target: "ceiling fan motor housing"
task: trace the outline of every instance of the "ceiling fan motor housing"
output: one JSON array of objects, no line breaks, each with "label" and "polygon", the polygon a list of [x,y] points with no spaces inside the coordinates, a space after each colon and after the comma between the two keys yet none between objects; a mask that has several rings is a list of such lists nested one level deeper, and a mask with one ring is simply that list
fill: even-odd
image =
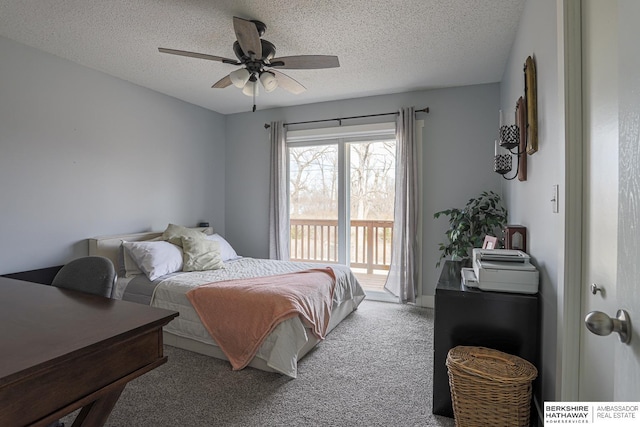
[{"label": "ceiling fan motor housing", "polygon": [[264,23],[258,20],[251,20],[255,25],[259,35],[259,37],[262,37],[266,31],[267,27]]},{"label": "ceiling fan motor housing", "polygon": [[[270,42],[261,38],[262,54],[261,61],[269,61],[275,57],[276,49],[274,45]],[[250,57],[242,51],[238,41],[233,42],[233,50],[236,56],[240,62],[244,63],[250,61]]]}]

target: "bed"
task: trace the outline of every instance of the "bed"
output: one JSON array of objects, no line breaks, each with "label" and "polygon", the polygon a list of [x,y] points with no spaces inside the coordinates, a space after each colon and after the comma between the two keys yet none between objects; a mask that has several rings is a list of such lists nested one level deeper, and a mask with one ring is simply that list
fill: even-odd
[{"label": "bed", "polygon": [[[348,267],[334,264],[328,265],[259,259],[238,256],[229,243],[210,228],[190,228],[189,233],[204,235],[206,240],[215,242],[222,268],[204,268],[186,272],[177,269],[176,246],[166,240],[170,225],[164,232],[149,232],[89,238],[89,254],[110,258],[119,274],[111,297],[177,311],[181,314],[164,328],[164,343],[170,345],[225,360],[230,360],[209,332],[209,324],[205,325],[190,300],[195,289],[218,283],[242,283],[246,280],[269,281],[326,268],[334,278],[335,286],[328,297],[331,301],[325,336],[358,307],[365,297],[364,291]],[[269,333],[246,365],[269,372],[277,372],[293,378],[297,378],[297,362],[322,340],[303,316],[295,316],[282,321]],[[187,269],[187,258],[184,254],[190,253],[190,246],[178,249],[179,257],[186,262],[181,267]],[[168,249],[167,253],[149,255],[151,249],[162,252],[159,247]],[[144,247],[144,256],[140,257],[140,247]],[[185,244],[193,240],[183,236]],[[153,256],[155,264],[147,262]],[[196,241],[203,242],[198,236]]]}]

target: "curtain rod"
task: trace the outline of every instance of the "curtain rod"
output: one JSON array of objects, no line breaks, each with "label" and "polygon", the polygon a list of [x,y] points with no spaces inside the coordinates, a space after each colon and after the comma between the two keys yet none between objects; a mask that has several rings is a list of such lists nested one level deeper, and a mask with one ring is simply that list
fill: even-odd
[{"label": "curtain rod", "polygon": [[[380,116],[393,115],[398,115],[398,112],[391,112],[389,113],[385,113],[375,114],[356,116],[344,117],[340,118],[326,119],[308,121],[287,123],[283,123],[283,127],[289,125],[305,124],[322,122],[333,121],[338,121],[342,125],[341,121],[343,120],[352,119],[372,117]],[[419,110],[415,110],[415,112],[422,112],[429,113],[429,106]],[[269,123],[265,123],[264,127],[267,129],[271,126]]]}]

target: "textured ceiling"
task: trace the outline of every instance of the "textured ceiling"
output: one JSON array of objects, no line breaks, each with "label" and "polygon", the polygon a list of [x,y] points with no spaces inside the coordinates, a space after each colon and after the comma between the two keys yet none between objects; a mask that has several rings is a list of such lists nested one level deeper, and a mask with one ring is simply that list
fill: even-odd
[{"label": "textured ceiling", "polygon": [[305,93],[296,96],[278,88],[270,93],[261,92],[256,101],[258,109],[305,104],[325,101],[436,88],[495,82],[499,81],[513,40],[525,0],[143,0],[0,0],[0,35],[145,87],[224,114],[251,111],[252,100],[235,87],[212,89],[212,84],[238,67],[222,63],[159,53],[158,46],[233,58],[232,44],[235,40],[232,16],[260,20],[268,26],[263,38],[275,44],[278,56],[311,54],[338,55],[340,68],[321,70],[282,70],[308,88]]}]

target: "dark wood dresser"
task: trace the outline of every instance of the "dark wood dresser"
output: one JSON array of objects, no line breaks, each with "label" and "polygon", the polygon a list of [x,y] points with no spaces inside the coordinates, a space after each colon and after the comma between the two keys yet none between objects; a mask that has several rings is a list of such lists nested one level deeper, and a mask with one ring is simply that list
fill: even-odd
[{"label": "dark wood dresser", "polygon": [[452,348],[459,345],[481,346],[495,349],[521,357],[538,367],[539,339],[539,304],[538,295],[484,291],[467,287],[461,284],[461,262],[446,261],[437,284],[435,294],[434,346],[433,397],[433,414],[452,417],[453,413],[446,362],[447,353]]}]

